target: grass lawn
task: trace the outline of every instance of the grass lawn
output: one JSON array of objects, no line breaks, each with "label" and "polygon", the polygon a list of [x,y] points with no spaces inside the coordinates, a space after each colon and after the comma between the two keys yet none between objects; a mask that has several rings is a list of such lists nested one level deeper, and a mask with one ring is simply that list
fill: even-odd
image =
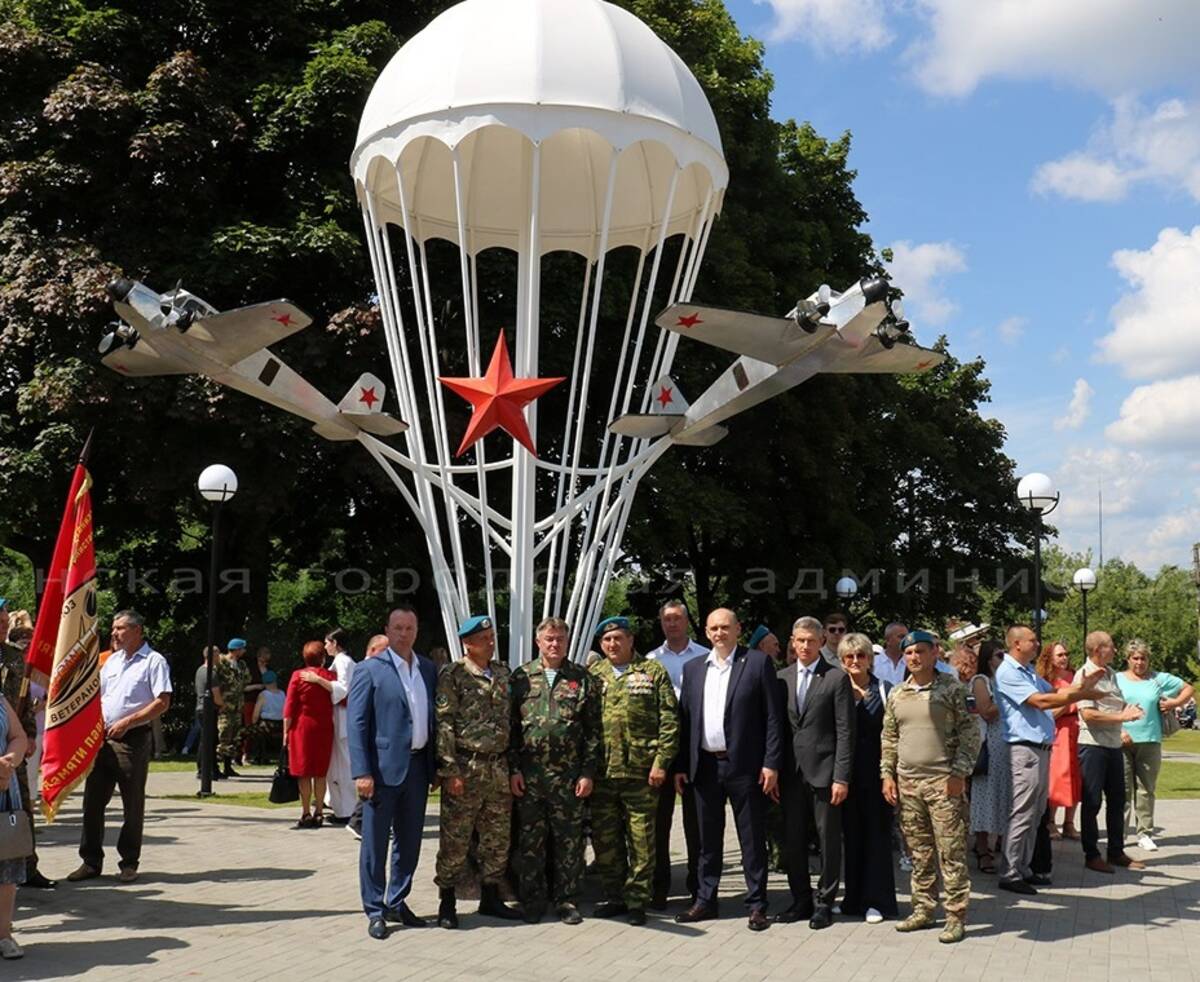
[{"label": "grass lawn", "polygon": [[[151,760],[149,767],[150,773],[194,771],[197,766],[196,757],[172,756],[161,760]],[[264,770],[268,768],[273,768],[274,765],[251,765],[250,770]],[[243,768],[239,765],[235,769],[240,772]]]},{"label": "grass lawn", "polygon": [[1163,742],[1164,750],[1200,754],[1200,730],[1181,730],[1176,734]]},{"label": "grass lawn", "polygon": [[1200,763],[1168,761],[1163,762],[1156,789],[1156,797],[1163,799],[1193,799],[1200,798]]},{"label": "grass lawn", "polygon": [[152,797],[172,800],[272,809],[299,809],[299,803],[295,802],[283,804],[276,804],[268,801],[268,790],[225,793],[218,792],[209,797],[199,798],[194,794],[169,794]]}]

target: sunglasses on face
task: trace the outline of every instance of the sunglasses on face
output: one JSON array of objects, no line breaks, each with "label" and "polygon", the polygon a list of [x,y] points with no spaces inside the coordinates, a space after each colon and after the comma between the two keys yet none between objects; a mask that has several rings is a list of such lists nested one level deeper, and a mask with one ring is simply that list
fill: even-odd
[{"label": "sunglasses on face", "polygon": [[868,660],[869,656],[865,653],[859,652],[849,652],[842,658],[849,660]]},{"label": "sunglasses on face", "polygon": [[839,634],[843,633],[847,630],[845,626],[836,625],[834,626],[826,626],[824,630],[828,633],[835,633]]}]

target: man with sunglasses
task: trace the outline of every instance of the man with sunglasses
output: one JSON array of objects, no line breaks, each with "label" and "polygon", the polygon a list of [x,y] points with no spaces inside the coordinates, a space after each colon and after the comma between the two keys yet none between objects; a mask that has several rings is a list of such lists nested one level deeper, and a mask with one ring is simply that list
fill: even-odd
[{"label": "man with sunglasses", "polygon": [[828,614],[823,621],[824,639],[820,654],[829,664],[840,669],[841,663],[837,655],[838,646],[849,630],[848,617],[844,612],[835,611]]}]

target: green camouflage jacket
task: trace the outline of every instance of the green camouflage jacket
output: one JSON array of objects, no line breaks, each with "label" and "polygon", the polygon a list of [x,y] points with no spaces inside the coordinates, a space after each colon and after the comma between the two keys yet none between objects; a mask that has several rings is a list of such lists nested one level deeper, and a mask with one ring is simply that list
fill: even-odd
[{"label": "green camouflage jacket", "polygon": [[972,773],[979,753],[981,738],[977,717],[968,711],[965,687],[954,678],[942,672],[935,672],[932,683],[917,687],[911,677],[892,689],[885,708],[882,735],[881,776],[886,777],[931,778],[955,775],[966,777]]},{"label": "green camouflage jacket", "polygon": [[524,773],[534,768],[575,777],[595,778],[600,756],[600,723],[596,681],[580,666],[569,661],[563,661],[551,688],[542,662],[538,659],[517,668],[512,677],[512,740],[510,750],[510,771]]},{"label": "green camouflage jacket", "polygon": [[[0,644],[0,690],[15,712],[17,710],[25,666],[24,654],[20,648],[6,641]],[[35,737],[37,732],[35,718],[32,708],[32,699],[28,698],[26,702],[25,710],[21,722],[27,737]]]},{"label": "green camouflage jacket", "polygon": [[489,663],[490,679],[468,658],[464,657],[443,669],[438,679],[435,706],[437,722],[437,753],[440,776],[444,778],[463,776],[463,763],[473,755],[507,755],[510,737],[510,705],[511,673],[507,665],[495,660]]},{"label": "green camouflage jacket", "polygon": [[218,713],[233,714],[241,714],[245,687],[250,683],[250,674],[242,659],[235,661],[225,656],[213,660],[212,687],[220,689],[224,707],[218,709]]},{"label": "green camouflage jacket", "polygon": [[668,771],[678,750],[679,733],[677,702],[669,674],[661,664],[636,653],[626,672],[618,674],[606,658],[597,662],[590,671],[598,684],[601,722],[602,760],[600,776],[610,778],[646,778],[653,766]]}]

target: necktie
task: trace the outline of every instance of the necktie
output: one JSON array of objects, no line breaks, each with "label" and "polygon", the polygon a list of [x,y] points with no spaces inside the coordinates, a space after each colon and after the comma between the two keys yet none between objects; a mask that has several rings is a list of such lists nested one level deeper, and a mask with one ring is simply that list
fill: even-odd
[{"label": "necktie", "polygon": [[799,680],[797,688],[796,702],[797,706],[797,713],[802,715],[804,707],[811,678],[811,671],[805,668],[801,668],[799,674]]}]

